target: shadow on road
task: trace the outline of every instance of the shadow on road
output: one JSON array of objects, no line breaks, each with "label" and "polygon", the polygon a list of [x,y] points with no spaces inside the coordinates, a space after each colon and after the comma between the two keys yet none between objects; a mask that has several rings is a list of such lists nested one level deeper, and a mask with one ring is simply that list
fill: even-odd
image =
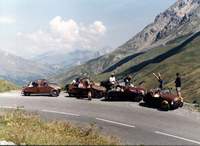
[{"label": "shadow on road", "polygon": [[144,102],[140,102],[139,105],[139,106],[148,108],[155,109],[159,111],[165,112],[172,111],[172,109],[167,111],[166,110],[162,110],[162,109],[155,105],[150,105]]},{"label": "shadow on road", "polygon": [[43,98],[47,97],[58,98],[60,96],[54,97],[50,95],[42,95],[36,94],[38,95],[28,95],[30,96],[21,95],[19,96],[26,97],[45,97]]}]

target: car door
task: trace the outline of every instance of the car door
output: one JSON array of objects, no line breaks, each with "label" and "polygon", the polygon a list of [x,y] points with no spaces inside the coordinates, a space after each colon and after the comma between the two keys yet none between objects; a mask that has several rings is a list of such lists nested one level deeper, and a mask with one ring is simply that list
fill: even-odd
[{"label": "car door", "polygon": [[49,94],[51,91],[51,87],[47,84],[49,83],[43,83],[45,84],[40,84],[39,89],[39,93],[44,94]]},{"label": "car door", "polygon": [[38,91],[38,84],[34,83],[30,83],[33,84],[28,87],[28,92],[31,93],[36,94]]}]

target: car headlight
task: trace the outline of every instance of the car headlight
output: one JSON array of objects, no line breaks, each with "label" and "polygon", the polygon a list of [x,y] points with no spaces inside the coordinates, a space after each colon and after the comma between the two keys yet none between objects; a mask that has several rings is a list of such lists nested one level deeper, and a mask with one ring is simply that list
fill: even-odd
[{"label": "car headlight", "polygon": [[171,105],[174,105],[174,101],[173,102],[172,100]]}]

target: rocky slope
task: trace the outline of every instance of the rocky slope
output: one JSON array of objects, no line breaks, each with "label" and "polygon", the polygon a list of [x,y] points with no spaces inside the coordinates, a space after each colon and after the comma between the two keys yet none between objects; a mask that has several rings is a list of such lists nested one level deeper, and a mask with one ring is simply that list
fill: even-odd
[{"label": "rocky slope", "polygon": [[[183,38],[188,36],[194,33],[199,30],[200,22],[200,0],[179,0],[165,11],[157,16],[156,17],[153,23],[152,23],[146,27],[140,32],[135,36],[124,44],[111,53],[89,61],[85,64],[69,69],[61,74],[55,77],[53,77],[63,84],[69,81],[76,76],[80,76],[84,74],[88,74],[91,76],[104,72],[108,71],[113,71],[123,65],[129,63],[129,61],[142,54],[142,53],[152,49],[157,48],[161,46],[166,46],[167,43],[178,38]],[[109,69],[114,66],[114,69],[109,70]]]}]

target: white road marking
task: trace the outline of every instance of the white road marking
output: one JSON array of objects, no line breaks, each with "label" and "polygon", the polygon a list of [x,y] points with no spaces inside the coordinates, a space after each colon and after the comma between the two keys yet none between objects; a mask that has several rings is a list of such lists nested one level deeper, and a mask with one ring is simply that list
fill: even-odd
[{"label": "white road marking", "polygon": [[186,141],[200,145],[200,141],[193,140],[185,138],[179,136],[168,134],[163,132],[157,131],[154,132],[157,134],[164,135],[170,137],[171,137],[182,140]]},{"label": "white road marking", "polygon": [[62,112],[49,110],[40,110],[43,112],[53,113],[60,114],[73,116],[80,117],[80,115],[71,113]]},{"label": "white road marking", "polygon": [[105,122],[119,125],[132,128],[135,128],[135,126],[122,123],[114,121],[104,119],[100,118],[96,118],[96,120],[97,120]]},{"label": "white road marking", "polygon": [[0,108],[13,109],[25,109],[22,107],[18,107],[6,106],[0,106]]}]

